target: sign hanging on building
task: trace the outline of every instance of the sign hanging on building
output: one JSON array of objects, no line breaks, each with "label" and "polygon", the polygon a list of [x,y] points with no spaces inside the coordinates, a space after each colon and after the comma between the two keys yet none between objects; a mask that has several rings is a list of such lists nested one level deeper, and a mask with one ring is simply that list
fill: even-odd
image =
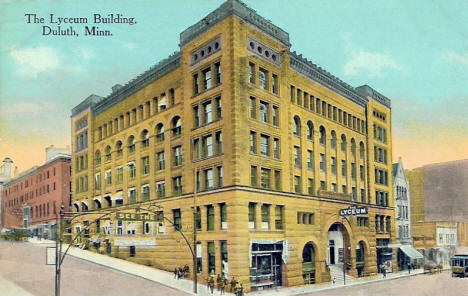
[{"label": "sign hanging on building", "polygon": [[158,216],[158,215],[147,213],[127,213],[117,212],[116,215],[116,219],[118,220],[137,221],[148,221],[155,222],[160,220]]},{"label": "sign hanging on building", "polygon": [[344,217],[346,216],[350,216],[367,215],[368,213],[368,208],[366,207],[361,207],[351,206],[348,208],[344,209],[340,209],[340,216]]}]

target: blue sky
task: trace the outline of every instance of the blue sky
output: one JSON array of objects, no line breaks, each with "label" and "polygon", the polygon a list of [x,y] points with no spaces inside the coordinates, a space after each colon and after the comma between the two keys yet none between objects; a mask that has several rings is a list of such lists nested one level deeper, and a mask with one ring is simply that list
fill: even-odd
[{"label": "blue sky", "polygon": [[[353,86],[368,84],[392,99],[394,148],[394,159],[401,155],[408,168],[428,163],[464,158],[468,157],[468,45],[468,1],[318,1],[244,0],[246,4],[290,34],[292,48],[314,62]],[[0,23],[0,158],[9,155],[24,170],[43,161],[43,149],[50,144],[64,146],[70,143],[70,110],[90,94],[108,95],[113,84],[126,82],[178,49],[179,33],[218,7],[224,1],[204,0],[139,1],[0,1],[1,16]],[[34,13],[47,18],[50,13],[64,17],[92,17],[93,13],[119,13],[136,19],[136,25],[118,24],[100,27],[112,29],[113,37],[83,37],[83,25],[75,25],[80,37],[41,36],[41,24],[27,24],[25,13]]]}]

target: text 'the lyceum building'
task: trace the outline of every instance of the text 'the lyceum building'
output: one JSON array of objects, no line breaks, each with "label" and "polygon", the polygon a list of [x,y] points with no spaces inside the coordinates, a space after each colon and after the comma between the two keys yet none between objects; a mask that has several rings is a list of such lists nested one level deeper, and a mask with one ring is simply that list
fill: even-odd
[{"label": "text 'the lyceum building'", "polygon": [[[73,160],[73,209],[77,212],[90,211],[97,214],[84,216],[73,225],[74,232],[84,228],[103,212],[118,211],[94,224],[77,243],[95,242],[98,237],[102,245],[89,245],[89,249],[169,271],[192,262],[191,253],[177,228],[190,239],[195,228],[197,234],[196,251],[200,280],[213,273],[237,278],[247,290],[267,289],[277,286],[293,286],[341,280],[344,260],[349,278],[371,276],[386,268],[388,273],[396,270],[394,251],[389,246],[395,239],[392,179],[392,144],[390,100],[367,85],[355,89],[290,49],[289,34],[265,19],[238,0],[228,0],[207,16],[180,34],[180,50],[124,85],[115,85],[107,97],[92,95],[72,110]],[[138,213],[149,204],[156,204],[169,221],[142,221],[120,213]]]}]

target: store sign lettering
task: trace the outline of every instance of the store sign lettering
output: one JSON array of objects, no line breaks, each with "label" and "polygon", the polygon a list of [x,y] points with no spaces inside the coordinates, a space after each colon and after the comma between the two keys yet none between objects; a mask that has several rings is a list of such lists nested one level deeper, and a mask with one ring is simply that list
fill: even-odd
[{"label": "store sign lettering", "polygon": [[157,221],[157,219],[156,215],[152,214],[148,214],[130,213],[125,213],[117,212],[116,215],[116,219],[120,220],[135,221]]},{"label": "store sign lettering", "polygon": [[352,216],[363,215],[367,215],[368,213],[368,208],[366,207],[360,207],[352,206],[350,207],[345,209],[341,209],[340,212],[340,216]]}]

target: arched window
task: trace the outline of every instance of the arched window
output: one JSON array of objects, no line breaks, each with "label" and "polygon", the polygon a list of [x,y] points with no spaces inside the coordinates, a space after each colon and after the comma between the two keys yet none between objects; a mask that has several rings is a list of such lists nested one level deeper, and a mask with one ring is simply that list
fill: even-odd
[{"label": "arched window", "polygon": [[142,131],[141,135],[142,147],[149,147],[149,134],[148,129],[147,131],[146,129]]},{"label": "arched window", "polygon": [[108,145],[105,149],[105,155],[106,161],[110,161],[111,159],[111,147],[109,146]]},{"label": "arched window", "polygon": [[100,165],[101,163],[101,154],[99,150],[98,149],[95,153],[95,165]]},{"label": "arched window", "polygon": [[315,282],[316,277],[315,258],[315,252],[313,244],[309,242],[304,246],[302,254],[302,276],[305,284],[314,284]]},{"label": "arched window", "polygon": [[299,137],[301,136],[301,125],[300,120],[298,116],[295,116],[294,119],[294,123],[293,132],[294,136]]},{"label": "arched window", "polygon": [[356,143],[354,138],[352,138],[351,141],[351,152],[354,157],[356,154]]},{"label": "arched window", "polygon": [[313,141],[313,137],[314,129],[313,123],[310,121],[308,121],[307,124],[307,138],[309,141]]},{"label": "arched window", "polygon": [[172,128],[173,134],[174,136],[181,135],[182,129],[182,125],[181,118],[179,116],[175,116],[172,120]]},{"label": "arched window", "polygon": [[82,207],[82,211],[88,211],[89,209],[87,203],[83,202],[81,202]]},{"label": "arched window", "polygon": [[356,263],[360,263],[363,264],[365,259],[364,254],[365,256],[365,246],[363,241],[360,241],[356,250]]},{"label": "arched window", "polygon": [[331,149],[336,150],[336,140],[337,142],[336,133],[333,129],[331,132]]},{"label": "arched window", "polygon": [[122,157],[123,153],[123,150],[122,145],[123,147],[122,141],[118,140],[120,141],[117,141],[116,145],[116,149],[117,155],[118,157]]},{"label": "arched window", "polygon": [[164,134],[165,132],[164,127],[162,123],[159,123],[156,127],[156,137],[159,142],[164,141]]},{"label": "arched window", "polygon": [[[79,205],[76,203],[74,203],[75,212],[79,212],[80,210]],[[37,211],[36,212],[37,214]]]},{"label": "arched window", "polygon": [[93,203],[94,209],[100,209],[102,208],[101,203],[98,199],[94,199]]},{"label": "arched window", "polygon": [[342,152],[346,152],[346,136],[343,134],[342,133],[341,140],[341,150]]},{"label": "arched window", "polygon": [[324,146],[326,143],[326,132],[324,127],[322,126],[320,126],[320,141],[319,139],[320,145]]},{"label": "arched window", "polygon": [[128,139],[128,143],[127,143],[128,145],[129,153],[133,153],[135,150],[135,138],[132,134]]},{"label": "arched window", "polygon": [[364,144],[361,140],[360,145],[360,158],[363,159],[364,159],[364,153],[365,151]]}]

